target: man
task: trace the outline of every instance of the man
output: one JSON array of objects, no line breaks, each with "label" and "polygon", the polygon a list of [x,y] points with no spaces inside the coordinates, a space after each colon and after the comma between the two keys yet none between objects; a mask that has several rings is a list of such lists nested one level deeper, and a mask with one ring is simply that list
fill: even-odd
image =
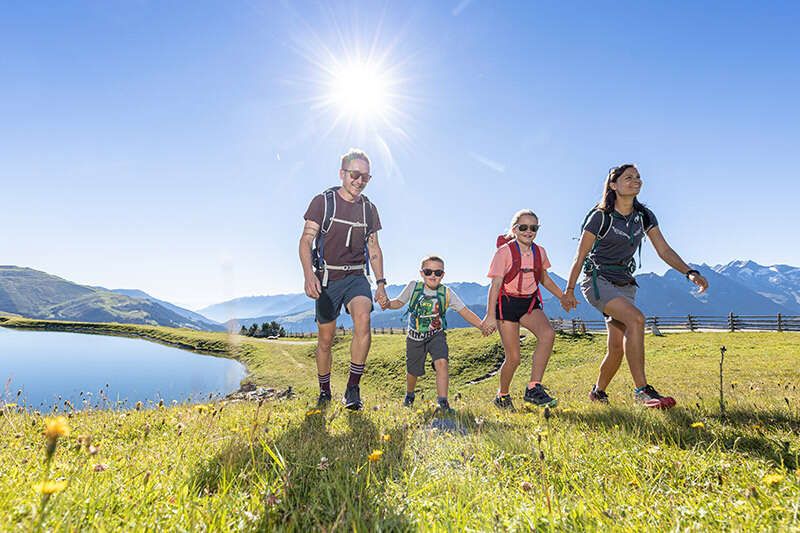
[{"label": "man", "polygon": [[343,305],[353,320],[350,373],[343,401],[347,409],[358,410],[363,408],[359,387],[371,341],[370,314],[373,309],[371,289],[368,276],[370,264],[375,275],[377,287],[374,300],[384,307],[388,302],[385,290],[386,281],[383,276],[383,258],[377,235],[381,227],[377,209],[362,193],[371,178],[369,158],[362,150],[352,149],[342,156],[339,174],[342,186],[329,189],[313,198],[304,216],[305,223],[299,246],[299,253],[305,280],[305,293],[316,301],[315,307],[318,336],[316,359],[320,390],[318,406],[324,408],[331,400],[330,376],[331,366],[331,349],[336,330],[336,321]]}]

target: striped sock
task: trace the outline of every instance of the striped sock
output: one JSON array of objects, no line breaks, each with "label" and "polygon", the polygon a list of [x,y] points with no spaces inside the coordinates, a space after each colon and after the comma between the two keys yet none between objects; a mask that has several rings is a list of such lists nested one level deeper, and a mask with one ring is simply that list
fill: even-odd
[{"label": "striped sock", "polygon": [[350,366],[350,372],[347,387],[359,385],[361,377],[364,374],[365,364],[357,364],[351,361]]},{"label": "striped sock", "polygon": [[330,384],[330,379],[331,375],[330,372],[324,375],[318,375],[318,379],[321,392],[326,392],[330,394],[331,393]]},{"label": "striped sock", "polygon": [[540,383],[539,381],[530,381],[528,384],[528,389],[533,389],[537,384],[541,384]]}]

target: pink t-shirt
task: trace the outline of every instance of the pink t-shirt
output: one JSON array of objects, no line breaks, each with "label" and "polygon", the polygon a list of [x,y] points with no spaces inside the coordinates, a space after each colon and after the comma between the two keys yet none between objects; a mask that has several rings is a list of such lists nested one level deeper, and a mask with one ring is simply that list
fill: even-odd
[{"label": "pink t-shirt", "polygon": [[[527,296],[535,293],[537,289],[537,285],[533,271],[534,265],[534,257],[532,251],[521,255],[521,269],[530,269],[530,272],[519,272],[522,277],[522,289],[521,294],[518,288],[519,278],[514,278],[511,282],[504,285],[504,292],[511,295],[518,296]],[[511,242],[498,248],[491,263],[487,277],[491,278],[502,277],[511,270],[512,262],[512,257],[509,246],[516,246],[516,243]],[[541,252],[542,266],[543,270],[549,269],[551,265],[548,259],[546,252],[543,247],[539,246]]]}]

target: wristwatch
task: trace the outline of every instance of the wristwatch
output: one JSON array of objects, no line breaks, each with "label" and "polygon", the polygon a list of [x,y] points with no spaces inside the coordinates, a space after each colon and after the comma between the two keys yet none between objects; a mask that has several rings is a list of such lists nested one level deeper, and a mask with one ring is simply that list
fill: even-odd
[{"label": "wristwatch", "polygon": [[694,269],[689,269],[685,274],[686,278],[689,279],[690,279],[690,275],[693,274],[700,275],[700,272]]},{"label": "wristwatch", "polygon": [[376,283],[376,285],[382,284],[386,285],[387,283],[386,279],[384,278],[379,278],[381,279],[377,279],[375,283]]}]

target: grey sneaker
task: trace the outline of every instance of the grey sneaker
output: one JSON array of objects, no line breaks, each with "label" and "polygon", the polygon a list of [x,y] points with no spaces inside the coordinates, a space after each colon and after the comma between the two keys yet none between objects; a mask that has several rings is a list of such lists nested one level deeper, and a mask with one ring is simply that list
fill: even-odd
[{"label": "grey sneaker", "polygon": [[438,400],[436,411],[442,414],[449,415],[455,413],[455,410],[450,407],[448,400],[446,398]]},{"label": "grey sneaker", "polygon": [[666,397],[661,395],[650,385],[646,385],[642,391],[634,391],[634,400],[649,408],[664,409],[668,409],[674,407],[676,403],[675,399],[671,397]]},{"label": "grey sneaker", "polygon": [[406,393],[403,403],[404,408],[405,407],[409,407],[409,408],[413,406],[415,399],[415,394],[413,393]]},{"label": "grey sneaker", "polygon": [[494,405],[499,408],[505,410],[509,410],[514,411],[514,406],[510,395],[502,395],[504,396],[497,395],[494,400]]},{"label": "grey sneaker", "polygon": [[596,383],[592,388],[589,394],[589,398],[592,402],[596,402],[608,405],[609,404],[609,400],[608,396],[605,391],[597,388]]},{"label": "grey sneaker", "polygon": [[322,408],[327,407],[330,403],[332,399],[331,393],[328,391],[320,391],[319,397],[317,403],[317,408]]},{"label": "grey sneaker", "polygon": [[528,388],[526,387],[523,399],[526,402],[528,402],[540,407],[556,407],[558,404],[558,400],[550,396],[545,388],[539,383],[532,388]]},{"label": "grey sneaker", "polygon": [[350,410],[358,411],[363,409],[363,404],[360,397],[360,390],[358,385],[354,385],[352,386],[348,386],[343,397],[342,401],[345,407]]}]

